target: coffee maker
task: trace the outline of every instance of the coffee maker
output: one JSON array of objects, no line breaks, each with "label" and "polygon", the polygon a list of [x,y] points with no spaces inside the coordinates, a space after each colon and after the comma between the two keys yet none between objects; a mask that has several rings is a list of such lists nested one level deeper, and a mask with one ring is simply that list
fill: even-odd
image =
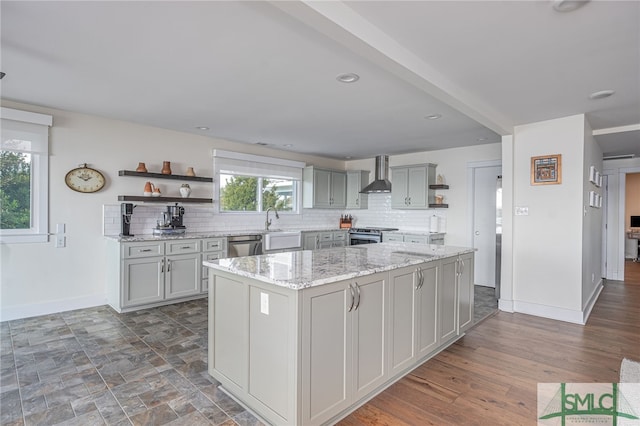
[{"label": "coffee maker", "polygon": [[162,213],[162,218],[158,220],[156,228],[154,228],[153,233],[155,235],[181,234],[186,232],[186,228],[183,224],[183,216],[185,212],[184,207],[178,205],[176,202],[174,206],[167,206],[166,211]]},{"label": "coffee maker", "polygon": [[131,203],[121,203],[121,212],[122,216],[121,223],[121,231],[120,236],[126,237],[134,235],[130,234],[131,216],[132,218],[133,209],[136,207]]}]

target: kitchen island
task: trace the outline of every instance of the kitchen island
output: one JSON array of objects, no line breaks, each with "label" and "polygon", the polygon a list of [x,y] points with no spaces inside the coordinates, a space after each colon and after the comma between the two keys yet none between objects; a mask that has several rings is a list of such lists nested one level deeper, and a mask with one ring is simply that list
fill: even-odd
[{"label": "kitchen island", "polygon": [[208,370],[224,389],[265,421],[279,425],[315,425],[335,423],[422,363],[458,339],[473,323],[473,249],[436,245],[382,243],[321,250],[289,252],[269,255],[221,259],[203,263],[209,268],[209,335]]}]

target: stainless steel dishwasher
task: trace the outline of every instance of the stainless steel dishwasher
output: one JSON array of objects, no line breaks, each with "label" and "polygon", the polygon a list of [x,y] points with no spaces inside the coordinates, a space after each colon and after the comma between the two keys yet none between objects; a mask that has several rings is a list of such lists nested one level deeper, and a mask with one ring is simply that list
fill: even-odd
[{"label": "stainless steel dishwasher", "polygon": [[258,255],[262,254],[262,235],[257,234],[255,235],[249,235],[231,236],[227,238],[228,244],[228,257],[236,257]]}]

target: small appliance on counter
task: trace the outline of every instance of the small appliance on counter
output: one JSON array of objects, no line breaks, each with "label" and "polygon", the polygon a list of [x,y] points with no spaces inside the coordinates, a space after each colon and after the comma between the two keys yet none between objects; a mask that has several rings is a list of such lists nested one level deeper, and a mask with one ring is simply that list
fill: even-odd
[{"label": "small appliance on counter", "polygon": [[120,236],[126,237],[133,236],[130,232],[131,219],[133,211],[135,207],[132,203],[121,203],[121,212],[122,216],[121,223],[121,231]]},{"label": "small appliance on counter", "polygon": [[185,212],[184,207],[178,205],[176,202],[174,206],[167,206],[167,210],[162,214],[162,218],[157,221],[157,225],[153,230],[153,235],[170,235],[183,234],[186,232],[186,228],[183,224],[183,216]]}]

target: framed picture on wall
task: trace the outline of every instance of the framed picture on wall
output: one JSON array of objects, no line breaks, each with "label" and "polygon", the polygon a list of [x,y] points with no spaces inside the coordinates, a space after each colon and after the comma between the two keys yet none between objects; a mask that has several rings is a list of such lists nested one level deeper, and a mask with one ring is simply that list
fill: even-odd
[{"label": "framed picture on wall", "polygon": [[556,155],[551,155],[531,157],[531,185],[561,184],[561,154],[554,154]]}]

